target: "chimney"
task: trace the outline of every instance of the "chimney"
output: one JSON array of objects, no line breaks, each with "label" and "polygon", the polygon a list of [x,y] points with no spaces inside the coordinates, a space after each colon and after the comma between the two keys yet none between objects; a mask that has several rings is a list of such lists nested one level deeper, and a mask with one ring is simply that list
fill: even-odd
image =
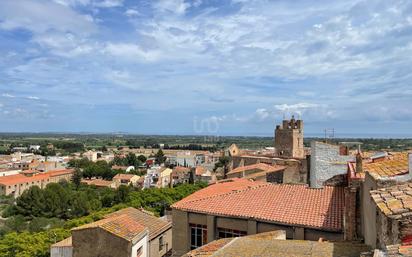
[{"label": "chimney", "polygon": [[363,165],[362,156],[359,150],[358,153],[356,155],[356,173],[361,173],[363,170]]}]

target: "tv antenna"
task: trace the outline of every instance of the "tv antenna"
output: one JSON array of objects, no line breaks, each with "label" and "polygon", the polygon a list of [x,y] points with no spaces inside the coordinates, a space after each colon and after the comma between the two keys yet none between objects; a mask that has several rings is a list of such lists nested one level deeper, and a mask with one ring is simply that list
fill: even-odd
[{"label": "tv antenna", "polygon": [[328,128],[324,129],[325,142],[329,141],[327,140],[330,139],[334,139],[335,137],[335,129],[333,128]]}]

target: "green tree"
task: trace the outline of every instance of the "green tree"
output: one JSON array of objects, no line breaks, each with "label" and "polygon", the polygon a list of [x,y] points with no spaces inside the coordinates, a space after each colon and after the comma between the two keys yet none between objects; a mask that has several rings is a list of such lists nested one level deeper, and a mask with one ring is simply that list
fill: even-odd
[{"label": "green tree", "polygon": [[140,155],[136,158],[142,163],[145,163],[147,159],[144,155]]},{"label": "green tree", "polygon": [[81,178],[82,180],[83,175],[80,169],[78,168],[76,168],[72,177],[72,183],[75,185],[76,189],[76,190],[80,187],[81,183]]},{"label": "green tree", "polygon": [[130,193],[130,189],[129,187],[124,185],[120,185],[118,189],[116,191],[116,197],[115,199],[117,203],[122,203],[127,201],[129,193]]},{"label": "green tree", "polygon": [[155,160],[157,164],[162,164],[166,161],[166,157],[165,157],[163,152],[162,149],[159,149],[157,153],[155,155]]},{"label": "green tree", "polygon": [[89,214],[90,206],[88,201],[87,194],[84,192],[78,192],[74,194],[72,199],[71,202],[71,210],[70,208],[71,213],[71,217],[80,217]]},{"label": "green tree", "polygon": [[19,232],[21,232],[27,229],[27,224],[25,219],[24,216],[20,215],[16,215],[11,217],[5,221],[5,227],[9,230]]},{"label": "green tree", "polygon": [[25,216],[35,217],[36,216],[42,216],[45,208],[45,200],[43,192],[38,186],[32,186],[32,187],[25,191],[23,193],[20,197],[17,198],[16,203],[16,207],[17,212]]},{"label": "green tree", "polygon": [[70,208],[69,204],[70,198],[70,191],[65,189],[64,187],[57,183],[49,183],[43,191],[45,202],[45,207],[43,211],[43,216],[51,218],[52,217],[65,218],[69,217],[68,209]]}]

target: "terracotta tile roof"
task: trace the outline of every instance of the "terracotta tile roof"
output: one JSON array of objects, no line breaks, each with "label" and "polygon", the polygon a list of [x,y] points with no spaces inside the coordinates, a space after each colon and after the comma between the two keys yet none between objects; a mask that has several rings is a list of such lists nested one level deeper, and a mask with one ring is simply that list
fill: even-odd
[{"label": "terracotta tile roof", "polygon": [[140,210],[130,207],[129,207],[108,215],[106,217],[110,218],[110,217],[123,214],[134,220],[145,227],[149,230],[149,236],[150,240],[151,240],[171,228],[172,223],[164,220],[155,216],[144,210]]},{"label": "terracotta tile roof", "polygon": [[210,243],[191,251],[192,252],[187,253],[184,257],[207,257],[211,256],[216,252],[225,246],[229,243],[235,239],[233,238],[226,238],[222,239],[216,240]]},{"label": "terracotta tile roof", "polygon": [[203,199],[210,197],[221,195],[235,191],[244,189],[261,184],[267,184],[264,182],[256,182],[249,180],[245,179],[233,178],[234,179],[221,180],[216,183],[209,186],[199,191],[201,193],[195,193],[190,195],[178,202],[180,204],[189,203],[194,200]]},{"label": "terracotta tile roof", "polygon": [[186,167],[181,166],[177,166],[173,168],[173,171],[179,173],[185,173],[190,172],[191,169]]},{"label": "terracotta tile roof", "polygon": [[136,176],[138,175],[130,174],[118,174],[114,176],[113,179],[129,180],[131,179],[135,176]]},{"label": "terracotta tile roof", "polygon": [[28,183],[45,180],[49,179],[49,178],[63,175],[73,173],[73,170],[69,169],[65,169],[67,170],[59,170],[46,172],[42,173],[32,176],[26,176],[22,174],[11,175],[9,176],[0,177],[0,184],[3,185],[12,185],[19,184]]},{"label": "terracotta tile roof", "polygon": [[387,246],[383,256],[388,257],[397,257],[408,256],[412,256],[412,246],[410,245],[390,245],[392,246]]},{"label": "terracotta tile roof", "polygon": [[201,166],[197,166],[195,169],[195,174],[196,176],[200,176],[206,173],[207,171],[207,169],[205,167]]},{"label": "terracotta tile roof", "polygon": [[146,231],[146,227],[141,224],[135,218],[131,216],[126,213],[119,213],[115,212],[111,216],[95,222],[88,224],[72,229],[74,231],[78,231],[86,229],[95,228],[100,228],[114,235],[124,239],[128,241],[132,241],[132,240]]},{"label": "terracotta tile roof", "polygon": [[90,179],[92,180],[86,179],[82,179],[81,182],[86,184],[89,185],[93,185],[99,187],[108,187],[112,186],[114,182],[113,181],[109,181],[101,179]]},{"label": "terracotta tile roof", "polygon": [[342,242],[337,243],[321,242],[298,240],[280,240],[267,234],[269,233],[260,234],[234,238],[229,238],[215,241],[196,249],[186,254],[185,257],[207,257],[211,256],[216,257],[230,256],[243,257],[255,256],[266,257],[282,257],[286,256],[291,257],[306,257],[310,256],[323,257],[359,257],[362,252],[370,251],[369,247],[360,243]]},{"label": "terracotta tile roof", "polygon": [[229,174],[242,173],[248,171],[256,170],[258,171],[275,172],[285,170],[286,167],[285,166],[277,165],[271,165],[264,163],[257,163],[259,164],[255,164],[246,166],[239,167],[227,173]]},{"label": "terracotta tile roof", "polygon": [[212,185],[196,192],[190,196],[172,205],[173,208],[190,212],[210,214],[220,216],[225,216],[245,218],[251,218],[279,224],[294,225],[305,227],[334,231],[342,231],[343,223],[343,188],[339,187],[325,187],[321,189],[312,189],[305,185],[272,184],[263,182],[254,182],[243,179],[237,179],[232,182],[220,183]]},{"label": "terracotta tile roof", "polygon": [[126,170],[130,167],[129,166],[125,166],[113,165],[112,168],[114,170]]},{"label": "terracotta tile roof", "polygon": [[406,183],[408,184],[398,185],[371,191],[370,193],[372,198],[378,207],[386,216],[394,218],[400,218],[412,215],[412,183]]},{"label": "terracotta tile roof", "polygon": [[382,160],[380,160],[373,162],[365,162],[363,165],[363,170],[366,172],[373,173],[380,176],[392,176],[401,175],[405,174],[409,172],[408,157],[408,152],[402,152],[400,153],[390,153],[387,157]]},{"label": "terracotta tile roof", "polygon": [[52,245],[51,247],[72,247],[72,237],[69,237],[65,239]]}]

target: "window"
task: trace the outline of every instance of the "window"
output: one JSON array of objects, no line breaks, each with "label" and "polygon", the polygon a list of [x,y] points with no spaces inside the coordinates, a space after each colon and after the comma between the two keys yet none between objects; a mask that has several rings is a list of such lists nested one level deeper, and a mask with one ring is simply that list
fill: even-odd
[{"label": "window", "polygon": [[246,231],[235,230],[222,228],[217,228],[218,235],[218,239],[224,238],[228,238],[244,236],[248,234],[247,233]]},{"label": "window", "polygon": [[159,239],[159,251],[162,251],[163,249],[164,244],[164,240],[163,236],[160,236]]},{"label": "window", "polygon": [[206,225],[190,224],[189,224],[191,232],[191,249],[195,249],[207,243],[207,229]]},{"label": "window", "polygon": [[141,257],[143,253],[143,249],[142,248],[144,247],[140,247],[137,251],[137,255],[135,256],[140,257]]}]

